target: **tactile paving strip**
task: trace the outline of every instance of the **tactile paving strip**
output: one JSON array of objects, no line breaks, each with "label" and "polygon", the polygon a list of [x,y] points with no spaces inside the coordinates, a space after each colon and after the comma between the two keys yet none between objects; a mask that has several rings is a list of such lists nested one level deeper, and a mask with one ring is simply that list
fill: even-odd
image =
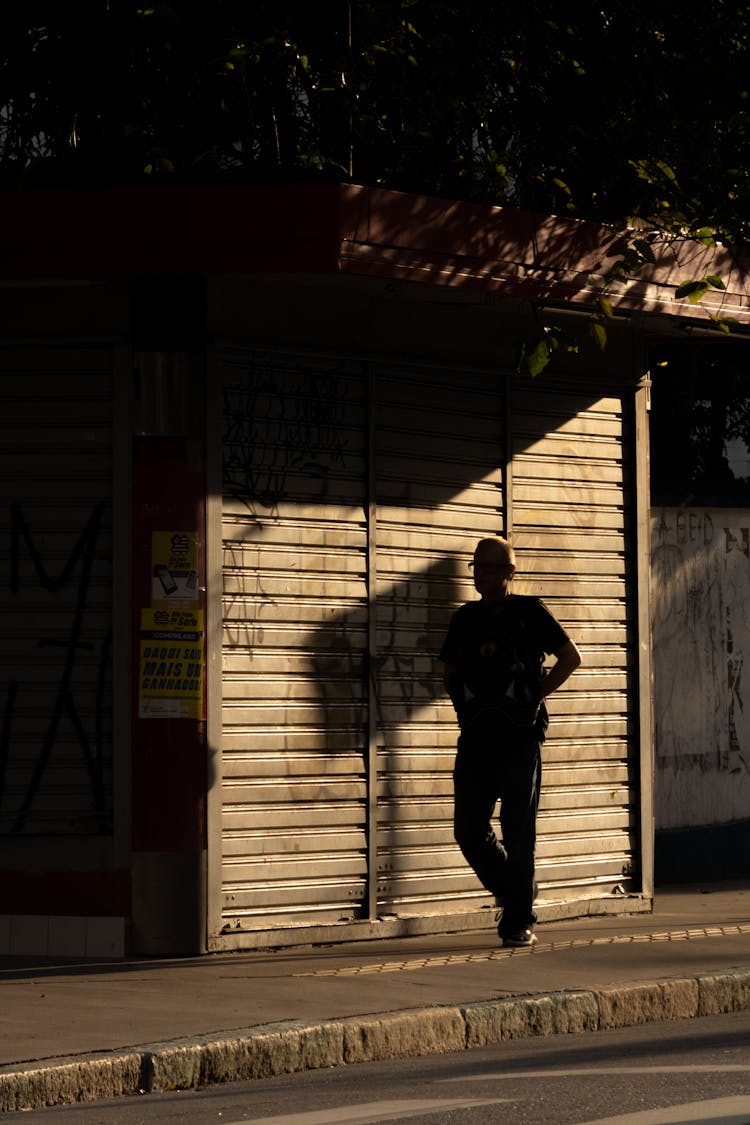
[{"label": "tactile paving strip", "polygon": [[324,969],[293,974],[298,977],[342,976],[380,974],[434,967],[501,960],[517,956],[535,956],[548,952],[558,952],[571,949],[604,945],[695,940],[710,937],[750,934],[750,922],[736,925],[716,926],[651,933],[602,937],[587,940],[583,939],[554,942],[538,942],[530,948],[502,948],[487,951],[400,960]]}]

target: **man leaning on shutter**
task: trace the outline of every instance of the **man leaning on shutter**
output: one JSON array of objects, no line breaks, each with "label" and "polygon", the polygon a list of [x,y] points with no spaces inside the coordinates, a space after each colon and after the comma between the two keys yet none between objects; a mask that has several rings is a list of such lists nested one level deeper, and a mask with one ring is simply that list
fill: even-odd
[{"label": "man leaning on shutter", "polygon": [[[498,933],[504,946],[529,947],[536,942],[533,904],[536,896],[534,869],[537,813],[541,779],[541,748],[549,720],[543,700],[564,683],[582,662],[577,646],[539,598],[512,594],[509,587],[515,572],[515,554],[510,542],[498,537],[478,542],[472,564],[475,587],[481,598],[466,603],[454,613],[439,657],[444,664],[444,683],[456,710],[460,731],[454,769],[454,835],[463,855],[498,906]],[[502,842],[497,839],[490,820],[499,798]],[[555,664],[545,672],[545,655],[555,656]]]}]

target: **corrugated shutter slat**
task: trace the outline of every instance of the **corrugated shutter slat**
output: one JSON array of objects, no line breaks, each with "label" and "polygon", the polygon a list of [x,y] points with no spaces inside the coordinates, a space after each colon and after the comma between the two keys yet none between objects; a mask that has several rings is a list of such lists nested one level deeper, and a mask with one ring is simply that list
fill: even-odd
[{"label": "corrugated shutter slat", "polygon": [[112,815],[112,723],[111,650],[112,606],[112,354],[107,348],[31,348],[0,350],[0,492],[2,564],[7,579],[2,592],[2,635],[0,639],[1,694],[5,737],[0,756],[0,832],[18,836],[110,834]]},{"label": "corrugated shutter slat", "polygon": [[361,371],[335,360],[319,362],[244,351],[227,357],[224,372],[224,527],[223,770],[223,912],[233,925],[248,929],[352,919],[360,914],[366,880],[365,820],[366,808],[365,748],[366,704],[364,657],[367,641],[365,383]]}]

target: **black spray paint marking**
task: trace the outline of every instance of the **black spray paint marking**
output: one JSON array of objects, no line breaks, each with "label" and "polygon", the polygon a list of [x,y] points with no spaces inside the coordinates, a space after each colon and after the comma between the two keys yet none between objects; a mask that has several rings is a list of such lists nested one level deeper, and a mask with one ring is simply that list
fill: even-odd
[{"label": "black spray paint marking", "polygon": [[224,492],[239,499],[257,502],[270,509],[288,495],[288,475],[296,471],[315,477],[326,476],[334,466],[343,466],[347,442],[343,436],[343,420],[347,394],[347,383],[337,371],[275,370],[269,361],[252,367],[240,377],[239,382],[224,390]]},{"label": "black spray paint marking", "polygon": [[[83,622],[87,603],[88,592],[105,505],[103,502],[95,508],[79,536],[61,573],[56,577],[50,577],[19,504],[11,505],[10,591],[15,594],[20,590],[20,559],[22,544],[25,546],[40,584],[47,591],[55,593],[66,587],[80,562],[75,606],[67,639],[40,638],[39,647],[60,647],[65,651],[64,661],[56,696],[40,751],[24,797],[15,815],[11,832],[22,832],[40,786],[55,743],[61,719],[67,715],[76,734],[88,775],[100,831],[107,831],[106,797],[104,790],[104,736],[102,720],[106,675],[111,652],[111,634],[103,642],[97,681],[96,724],[93,748],[77,709],[71,687],[77,652],[94,647],[82,639]],[[20,682],[9,683],[0,738],[0,809],[3,803],[15,706]]]}]

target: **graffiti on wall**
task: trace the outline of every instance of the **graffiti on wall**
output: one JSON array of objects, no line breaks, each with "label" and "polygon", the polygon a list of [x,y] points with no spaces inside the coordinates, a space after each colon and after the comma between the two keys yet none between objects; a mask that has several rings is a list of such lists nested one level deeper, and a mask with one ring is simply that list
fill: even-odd
[{"label": "graffiti on wall", "polygon": [[[669,790],[672,800],[680,800],[685,807],[698,800],[707,811],[712,801],[712,779],[726,778],[730,794],[750,785],[750,601],[746,595],[750,578],[750,513],[726,509],[665,509],[655,509],[652,526],[652,607],[654,654],[654,707],[657,769],[666,773],[693,775],[696,793],[691,796],[688,776]],[[719,823],[733,819],[721,788],[715,790],[716,814],[698,823]]]},{"label": "graffiti on wall", "polygon": [[748,597],[748,582],[750,578],[750,525],[739,528],[723,528],[726,571],[726,626],[727,680],[729,726],[729,743],[726,763],[728,770],[750,774],[750,662],[750,601]]},{"label": "graffiti on wall", "polygon": [[727,742],[726,711],[720,692],[713,690],[720,682],[726,655],[723,637],[723,592],[721,580],[721,561],[714,548],[714,527],[708,513],[685,511],[672,515],[662,512],[654,528],[652,552],[654,640],[655,658],[658,662],[657,756],[684,765],[690,761],[708,768],[718,766],[722,749]]},{"label": "graffiti on wall", "polygon": [[298,473],[314,478],[324,478],[333,468],[343,466],[347,444],[343,425],[348,392],[346,380],[335,367],[323,370],[286,368],[278,369],[270,359],[259,359],[248,366],[233,383],[224,387],[223,484],[224,494],[271,509],[289,494],[291,475]]},{"label": "graffiti on wall", "polygon": [[[223,496],[242,505],[242,518],[250,516],[257,530],[280,517],[279,506],[285,501],[302,504],[341,503],[338,484],[347,469],[347,418],[356,407],[357,397],[344,370],[334,360],[327,364],[298,366],[274,356],[259,354],[250,357],[243,368],[226,373],[223,394]],[[224,547],[226,637],[233,643],[246,645],[251,653],[263,640],[266,618],[271,628],[277,613],[276,584],[259,568],[249,565],[243,551],[254,539],[243,537],[240,545]]]},{"label": "graffiti on wall", "polygon": [[[107,630],[101,642],[97,660],[93,729],[88,729],[75,695],[76,668],[82,654],[95,652],[95,643],[86,637],[85,616],[105,507],[103,503],[95,507],[73,546],[68,558],[58,575],[51,574],[20,506],[14,503],[10,508],[9,593],[14,596],[22,591],[21,564],[24,549],[36,578],[29,585],[53,595],[74,593],[73,605],[64,631],[39,632],[37,620],[29,622],[29,632],[36,636],[38,649],[57,650],[60,657],[49,712],[44,715],[41,742],[31,758],[24,757],[23,767],[31,766],[31,773],[18,800],[9,808],[8,779],[19,713],[34,709],[41,679],[30,666],[26,679],[10,678],[6,688],[0,732],[0,816],[10,832],[21,833],[26,829],[65,720],[72,731],[85,768],[90,792],[91,812],[84,831],[107,832],[110,826],[105,779],[105,750],[111,734],[105,728],[110,694],[111,630]],[[67,817],[63,812],[54,827],[55,832],[63,831],[62,823],[79,816]],[[44,684],[44,691],[49,693],[50,685]],[[40,604],[39,614],[45,613]]]}]

